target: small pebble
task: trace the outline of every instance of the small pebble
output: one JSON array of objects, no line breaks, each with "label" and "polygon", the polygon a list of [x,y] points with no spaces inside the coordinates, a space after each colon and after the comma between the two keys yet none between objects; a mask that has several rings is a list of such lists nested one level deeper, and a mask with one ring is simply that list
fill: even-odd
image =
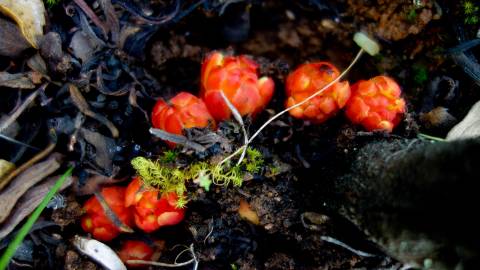
[{"label": "small pebble", "polygon": [[296,17],[294,13],[290,10],[286,10],[285,12],[286,16],[289,20],[293,20],[292,21],[296,19]]}]

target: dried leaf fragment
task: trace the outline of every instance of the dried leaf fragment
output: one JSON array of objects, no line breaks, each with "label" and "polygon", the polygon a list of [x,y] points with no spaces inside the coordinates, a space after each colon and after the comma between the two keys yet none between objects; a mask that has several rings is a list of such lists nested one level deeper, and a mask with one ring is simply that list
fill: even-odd
[{"label": "dried leaf fragment", "polygon": [[20,30],[16,24],[7,20],[0,18],[0,38],[0,55],[11,57],[16,57],[20,56],[22,52],[26,49],[31,47],[30,45],[23,36],[20,31]]},{"label": "dried leaf fragment", "polygon": [[89,257],[100,264],[106,269],[113,270],[126,270],[126,267],[115,252],[111,248],[99,241],[93,239],[89,239],[76,235],[73,241],[74,246],[83,254]]},{"label": "dried leaf fragment", "polygon": [[475,138],[480,136],[480,100],[474,105],[473,105],[466,117],[459,123],[452,128],[447,135],[446,139],[449,141],[453,140],[464,139]]},{"label": "dried leaf fragment", "polygon": [[242,199],[240,202],[240,205],[238,211],[240,217],[252,223],[253,224],[257,225],[260,223],[259,218],[257,214],[254,210],[252,210],[250,206],[246,201]]},{"label": "dried leaf fragment", "polygon": [[0,72],[0,87],[4,87],[20,89],[34,89],[35,85],[33,81],[32,72],[19,73],[11,74],[13,73],[4,72]]},{"label": "dried leaf fragment", "polygon": [[3,159],[0,159],[0,181],[2,181],[3,177],[8,175],[9,173],[15,169],[15,165],[12,163]]},{"label": "dried leaf fragment", "polygon": [[45,25],[45,8],[42,0],[0,0],[0,11],[13,19],[18,25],[23,35],[27,40],[34,48],[38,48],[39,40],[40,37],[43,36],[43,28]]},{"label": "dried leaf fragment", "polygon": [[0,223],[4,221],[9,215],[18,200],[28,189],[36,184],[57,170],[61,165],[60,159],[58,155],[53,155],[45,161],[36,164],[32,166],[16,177],[8,187],[0,193]]},{"label": "dried leaf fragment", "polygon": [[[31,214],[40,203],[49,191],[54,185],[60,176],[53,176],[55,177],[50,177],[45,181],[38,185],[28,190],[20,199],[16,205],[16,207],[5,221],[0,228],[0,239],[2,239],[13,231],[18,224],[26,217]],[[73,181],[73,177],[69,177],[60,189],[62,190],[71,185]]]}]

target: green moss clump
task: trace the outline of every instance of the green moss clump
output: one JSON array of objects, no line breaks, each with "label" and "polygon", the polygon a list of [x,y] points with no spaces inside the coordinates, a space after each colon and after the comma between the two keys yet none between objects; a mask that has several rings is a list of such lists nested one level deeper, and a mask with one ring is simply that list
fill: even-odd
[{"label": "green moss clump", "polygon": [[262,154],[257,149],[251,148],[247,148],[247,153],[246,157],[242,162],[245,167],[245,169],[249,172],[253,174],[259,173],[260,170],[264,164],[264,160]]},{"label": "green moss clump", "polygon": [[137,157],[132,159],[131,163],[133,167],[141,178],[144,184],[148,186],[157,188],[163,193],[175,192],[179,198],[178,200],[181,204],[185,205],[187,200],[185,196],[186,191],[185,180],[185,176],[183,171],[177,168],[174,168],[164,165],[158,161],[153,161],[143,157]]},{"label": "green moss clump", "polygon": [[208,191],[211,184],[222,186],[232,185],[238,187],[242,185],[245,172],[254,173],[259,173],[264,163],[263,155],[258,150],[248,147],[245,158],[239,166],[232,166],[227,162],[221,165],[213,164],[203,161],[193,163],[184,168],[179,168],[172,166],[178,154],[168,150],[158,161],[153,161],[143,157],[136,157],[130,162],[145,185],[159,189],[163,193],[175,192],[179,198],[177,204],[178,207],[184,207],[188,201],[186,194],[187,189],[186,184],[187,181],[193,181]]},{"label": "green moss clump", "polygon": [[62,1],[60,0],[44,0],[44,1],[47,5],[48,7],[52,7],[60,3]]},{"label": "green moss clump", "polygon": [[480,9],[478,5],[472,1],[463,1],[463,5],[464,19],[464,23],[470,25],[474,25],[478,24],[480,20],[478,16],[480,14],[478,14]]},{"label": "green moss clump", "polygon": [[422,64],[415,64],[412,66],[412,70],[414,74],[414,82],[418,85],[423,85],[428,79],[428,71],[426,66]]}]

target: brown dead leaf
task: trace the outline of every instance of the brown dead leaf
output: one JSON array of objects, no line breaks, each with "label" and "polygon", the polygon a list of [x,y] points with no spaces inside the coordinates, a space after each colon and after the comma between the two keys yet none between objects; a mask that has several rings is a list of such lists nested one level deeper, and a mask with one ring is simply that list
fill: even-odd
[{"label": "brown dead leaf", "polygon": [[31,47],[29,43],[25,39],[22,35],[17,25],[1,18],[0,19],[0,55],[11,57],[17,57],[21,55],[24,50]]},{"label": "brown dead leaf", "polygon": [[32,166],[19,175],[12,181],[8,187],[3,190],[0,194],[0,223],[4,222],[9,215],[18,200],[29,188],[33,186],[54,172],[60,167],[61,163],[59,155],[51,155],[48,159],[42,162],[36,164]]},{"label": "brown dead leaf", "polygon": [[9,173],[15,169],[15,165],[12,163],[3,159],[0,159],[0,181],[2,181],[3,177],[8,175]]},{"label": "brown dead leaf", "polygon": [[[35,208],[39,205],[42,200],[53,186],[60,176],[60,175],[49,178],[44,182],[39,185],[34,187],[30,189],[21,197],[12,213],[5,222],[0,228],[0,240],[6,236],[26,217],[32,213]],[[73,181],[73,177],[69,177],[65,182],[61,188],[60,191],[71,185]]]},{"label": "brown dead leaf", "polygon": [[259,218],[257,214],[254,210],[252,210],[250,206],[245,200],[241,199],[240,204],[238,211],[240,217],[252,223],[253,224],[257,225],[260,223]]},{"label": "brown dead leaf", "polygon": [[23,35],[26,39],[34,48],[38,48],[39,40],[43,35],[43,28],[45,25],[45,15],[46,11],[42,0],[0,0],[0,12],[1,12],[10,17],[17,23]]},{"label": "brown dead leaf", "polygon": [[14,74],[6,72],[0,72],[0,86],[3,87],[13,88],[20,89],[34,89],[35,85],[32,79],[30,72],[20,73],[16,73]]}]

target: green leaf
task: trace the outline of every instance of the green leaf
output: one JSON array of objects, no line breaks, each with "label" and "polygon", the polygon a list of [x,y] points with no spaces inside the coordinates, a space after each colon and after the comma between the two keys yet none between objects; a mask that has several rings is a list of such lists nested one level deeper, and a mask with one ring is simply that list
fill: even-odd
[{"label": "green leaf", "polygon": [[12,242],[10,242],[6,250],[0,259],[0,270],[5,270],[8,266],[11,259],[15,253],[18,247],[22,242],[42,212],[53,197],[72,173],[74,167],[70,167],[56,182],[52,188],[49,192],[43,199],[39,205],[27,220],[23,226],[22,226]]}]

